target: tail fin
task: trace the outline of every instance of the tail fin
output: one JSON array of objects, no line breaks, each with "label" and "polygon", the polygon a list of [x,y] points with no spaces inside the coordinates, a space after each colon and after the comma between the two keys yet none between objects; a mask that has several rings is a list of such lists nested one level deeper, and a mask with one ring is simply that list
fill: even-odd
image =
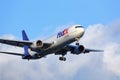
[{"label": "tail fin", "polygon": [[[23,40],[29,41],[28,37],[27,36],[25,31],[23,29],[22,34]],[[27,55],[25,56],[29,55],[28,48],[28,46],[24,46],[24,55]]]},{"label": "tail fin", "polygon": [[22,34],[23,40],[29,41],[28,37],[27,36],[25,31],[23,29]]}]

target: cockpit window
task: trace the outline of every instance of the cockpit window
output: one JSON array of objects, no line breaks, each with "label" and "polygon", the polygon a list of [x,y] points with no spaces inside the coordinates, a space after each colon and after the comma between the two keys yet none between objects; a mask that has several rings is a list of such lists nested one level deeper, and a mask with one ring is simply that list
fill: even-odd
[{"label": "cockpit window", "polygon": [[83,26],[75,26],[75,28],[79,28]]}]

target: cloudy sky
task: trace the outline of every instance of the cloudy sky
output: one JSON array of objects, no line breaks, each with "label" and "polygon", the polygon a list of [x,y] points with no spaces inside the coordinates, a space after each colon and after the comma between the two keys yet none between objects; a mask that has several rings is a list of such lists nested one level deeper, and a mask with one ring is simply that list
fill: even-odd
[{"label": "cloudy sky", "polygon": [[[68,53],[66,62],[61,62],[58,60],[59,56],[49,55],[45,58],[39,59],[40,60],[30,61],[22,60],[21,57],[14,56],[2,54],[0,54],[0,80],[55,80],[108,80],[120,80],[120,25],[120,1],[118,0],[98,0],[100,1],[94,0],[89,1],[85,0],[82,1],[78,0],[65,0],[61,1],[51,0],[47,1],[47,0],[42,1],[38,0],[0,0],[0,38],[13,39],[21,39],[21,30],[25,29],[28,34],[30,39],[33,40],[40,38],[42,39],[49,36],[63,28],[72,25],[76,24],[80,24],[84,26],[86,30],[85,34],[81,40],[80,39],[80,43],[84,45],[88,48],[91,48],[104,49],[104,53],[93,53],[89,54],[73,55]],[[2,44],[0,44],[0,50],[3,51],[8,51],[23,52],[22,48],[13,47]]]}]

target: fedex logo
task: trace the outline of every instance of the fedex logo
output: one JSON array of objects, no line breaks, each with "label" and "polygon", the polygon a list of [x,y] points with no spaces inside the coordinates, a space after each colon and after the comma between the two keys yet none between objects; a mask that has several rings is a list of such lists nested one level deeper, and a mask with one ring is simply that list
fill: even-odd
[{"label": "fedex logo", "polygon": [[64,29],[63,31],[58,33],[57,36],[57,38],[61,37],[67,34],[68,33],[68,29]]}]

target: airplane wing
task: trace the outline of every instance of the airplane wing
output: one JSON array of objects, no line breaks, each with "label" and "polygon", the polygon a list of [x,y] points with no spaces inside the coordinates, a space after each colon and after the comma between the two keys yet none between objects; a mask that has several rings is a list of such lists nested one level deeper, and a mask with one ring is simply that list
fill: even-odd
[{"label": "airplane wing", "polygon": [[23,56],[24,56],[24,54],[18,53],[8,52],[4,52],[0,51],[0,53],[8,54],[12,55]]},{"label": "airplane wing", "polygon": [[32,45],[33,42],[28,41],[24,41],[14,40],[2,39],[0,39],[0,43],[6,44],[14,46],[22,47],[26,45],[28,46]]},{"label": "airplane wing", "polygon": [[66,46],[54,54],[57,55],[62,55],[60,54],[65,55],[66,55],[69,50],[72,54],[75,54],[85,53],[94,52],[105,52],[102,50],[90,49],[85,48],[83,52],[81,52],[78,50],[76,50],[80,52],[73,53],[74,49],[78,48],[78,46],[70,45],[68,45]]},{"label": "airplane wing", "polygon": [[[31,41],[27,41],[23,40],[23,41],[18,40],[14,40],[4,39],[0,39],[0,43],[6,44],[14,46],[21,47],[28,46],[28,47],[34,43]],[[52,44],[54,43],[45,43],[44,41],[43,45],[45,45],[42,47],[47,48]]]},{"label": "airplane wing", "polygon": [[90,49],[85,49],[85,52],[83,53],[95,52],[104,52],[104,50],[100,50]]},{"label": "airplane wing", "polygon": [[53,43],[47,43],[43,42],[43,49],[45,49],[51,46]]}]

